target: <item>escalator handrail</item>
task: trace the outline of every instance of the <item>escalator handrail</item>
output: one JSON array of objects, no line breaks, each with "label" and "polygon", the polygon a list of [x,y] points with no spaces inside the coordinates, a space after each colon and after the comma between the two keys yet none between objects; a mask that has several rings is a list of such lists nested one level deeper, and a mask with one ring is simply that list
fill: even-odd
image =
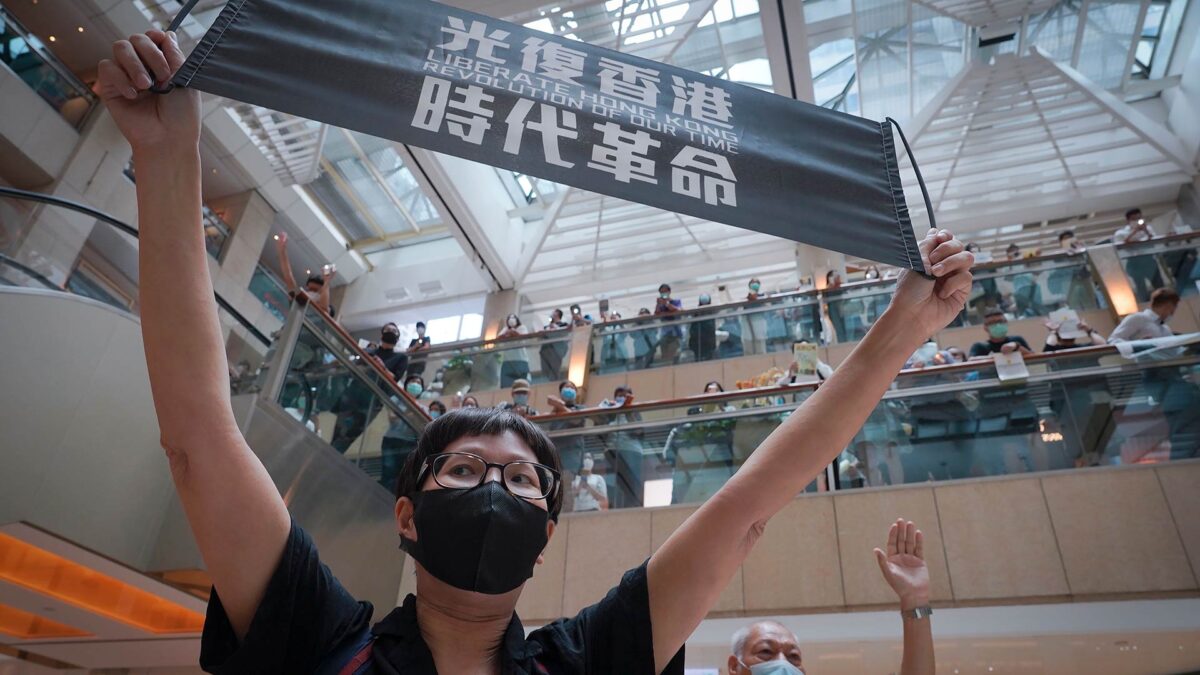
[{"label": "escalator handrail", "polygon": [[65,292],[65,289],[34,269],[0,252],[0,264],[12,267],[29,276],[45,286],[49,289],[58,291]]},{"label": "escalator handrail", "polygon": [[[15,188],[0,186],[0,196],[4,196],[66,208],[95,218],[115,228],[121,232],[136,239],[140,237],[137,229],[110,215],[89,206],[59,197]],[[247,319],[219,294],[214,291],[214,297],[219,307],[224,310],[252,335],[265,346],[271,345],[271,339]],[[51,282],[47,278],[12,259],[5,256],[3,262],[18,267],[24,272],[36,275],[39,281],[49,282],[50,287],[67,292],[64,288]]]}]

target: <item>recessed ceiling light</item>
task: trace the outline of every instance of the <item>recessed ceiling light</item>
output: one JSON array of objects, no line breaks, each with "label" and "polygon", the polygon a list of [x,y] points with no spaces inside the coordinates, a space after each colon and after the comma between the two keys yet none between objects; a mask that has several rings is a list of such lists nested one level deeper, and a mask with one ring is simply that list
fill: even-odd
[{"label": "recessed ceiling light", "polygon": [[213,175],[218,174],[218,169],[214,168],[210,170]]},{"label": "recessed ceiling light", "polygon": [[56,37],[52,35],[48,38],[50,42],[56,42]]},{"label": "recessed ceiling light", "polygon": [[82,33],[84,32],[84,28],[82,26],[78,26],[77,28],[77,32]]}]

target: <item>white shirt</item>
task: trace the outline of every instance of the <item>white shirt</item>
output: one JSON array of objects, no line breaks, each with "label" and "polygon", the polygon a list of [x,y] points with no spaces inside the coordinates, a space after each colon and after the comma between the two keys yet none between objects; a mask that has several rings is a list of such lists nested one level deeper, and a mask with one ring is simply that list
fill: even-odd
[{"label": "white shirt", "polygon": [[1158,236],[1153,229],[1151,225],[1146,224],[1144,228],[1135,232],[1133,224],[1126,224],[1125,226],[1117,230],[1114,235],[1114,240],[1118,243],[1126,243],[1147,241]]},{"label": "white shirt", "polygon": [[607,488],[603,477],[595,474],[588,474],[587,476],[577,475],[574,479],[572,484],[575,491],[574,512],[600,510],[600,503],[594,495],[584,488],[583,482],[586,478],[586,484],[607,499]]},{"label": "white shirt", "polygon": [[1153,310],[1148,309],[1126,316],[1109,337],[1109,343],[1168,337],[1172,336],[1173,332],[1159,317]]}]

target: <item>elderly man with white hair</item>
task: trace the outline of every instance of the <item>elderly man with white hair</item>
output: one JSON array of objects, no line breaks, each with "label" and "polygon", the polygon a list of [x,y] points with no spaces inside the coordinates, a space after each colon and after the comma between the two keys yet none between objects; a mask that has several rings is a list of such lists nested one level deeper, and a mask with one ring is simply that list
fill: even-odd
[{"label": "elderly man with white hair", "polygon": [[[904,647],[900,675],[933,675],[935,671],[934,647],[930,622],[931,609],[929,605],[929,573],[923,556],[924,534],[910,521],[899,519],[890,527],[886,551],[876,548],[874,552],[884,578],[899,598],[903,623]],[[800,646],[792,631],[777,621],[763,620],[738,630],[731,638],[731,652],[727,664],[729,675],[805,675]]]}]

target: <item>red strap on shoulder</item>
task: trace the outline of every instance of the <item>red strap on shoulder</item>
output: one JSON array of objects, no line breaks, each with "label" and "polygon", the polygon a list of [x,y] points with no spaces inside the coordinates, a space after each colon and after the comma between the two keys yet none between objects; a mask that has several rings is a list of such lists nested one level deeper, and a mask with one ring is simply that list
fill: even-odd
[{"label": "red strap on shoulder", "polygon": [[339,675],[352,675],[370,659],[373,646],[373,640],[371,640],[359,650],[351,660],[345,664],[339,672]]}]

